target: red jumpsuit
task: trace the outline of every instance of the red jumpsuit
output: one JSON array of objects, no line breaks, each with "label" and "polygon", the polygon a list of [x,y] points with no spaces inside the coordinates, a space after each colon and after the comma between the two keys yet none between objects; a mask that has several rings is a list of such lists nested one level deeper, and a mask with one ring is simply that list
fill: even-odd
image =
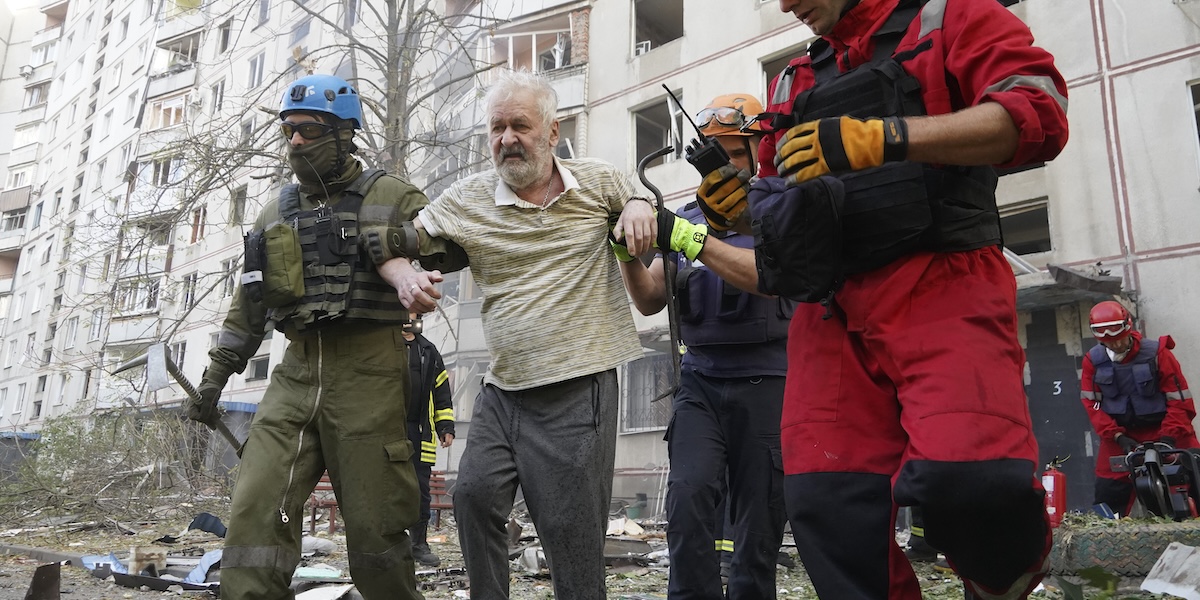
[{"label": "red jumpsuit", "polygon": [[[1200,448],[1192,421],[1196,415],[1191,393],[1178,361],[1170,350],[1175,344],[1169,336],[1162,336],[1156,354],[1158,389],[1167,397],[1167,414],[1158,426],[1125,428],[1118,424],[1113,417],[1101,409],[1101,392],[1094,379],[1095,367],[1089,355],[1084,356],[1080,386],[1082,403],[1100,440],[1096,466],[1095,503],[1106,503],[1115,511],[1123,515],[1129,514],[1133,499],[1133,486],[1128,473],[1116,473],[1111,468],[1108,458],[1125,454],[1115,440],[1117,433],[1123,433],[1138,442],[1159,440],[1165,437],[1173,439],[1176,448]],[[1141,347],[1143,335],[1135,330],[1132,334],[1134,343],[1121,363],[1133,362]]]},{"label": "red jumpsuit", "polygon": [[[1024,353],[1017,340],[1016,282],[999,246],[961,252],[915,252],[873,271],[849,276],[834,298],[833,318],[823,319],[825,307],[801,303],[789,330],[789,368],[781,429],[787,506],[801,557],[821,598],[918,600],[922,594],[911,567],[893,538],[896,505],[923,508],[927,541],[944,553],[980,599],[996,597],[1011,590],[1022,597],[1039,582],[1051,541],[1040,484],[1035,477],[1038,455],[1023,388]],[[994,101],[1008,110],[1021,135],[1011,166],[1054,159],[1067,141],[1066,86],[1049,53],[1035,47],[1029,29],[995,0],[930,0],[908,28],[896,51],[901,53],[929,40],[933,46],[902,64],[921,84],[926,113],[942,114]],[[875,33],[890,16],[898,0],[861,0],[826,35],[843,72],[871,59]],[[770,112],[790,113],[791,98],[815,84],[809,56],[794,60],[795,72],[790,93],[776,95],[777,77],[770,87]],[[773,162],[779,132],[766,138],[760,150],[760,177],[777,175]]]}]

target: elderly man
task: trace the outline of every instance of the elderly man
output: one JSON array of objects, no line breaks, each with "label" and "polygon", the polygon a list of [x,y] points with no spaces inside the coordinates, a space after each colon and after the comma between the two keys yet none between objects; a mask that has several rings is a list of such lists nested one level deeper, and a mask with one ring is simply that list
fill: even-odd
[{"label": "elderly man", "polygon": [[[610,216],[620,214],[614,232],[635,254],[649,250],[656,230],[653,206],[637,197],[629,179],[609,163],[588,159],[559,160],[552,153],[558,142],[557,95],[545,79],[526,73],[503,73],[489,92],[485,104],[494,169],[457,182],[421,212],[415,223],[423,245],[432,237],[455,241],[466,251],[473,277],[483,292],[482,318],[485,336],[492,360],[474,410],[454,496],[455,512],[473,598],[506,598],[510,589],[505,527],[519,484],[550,564],[556,595],[561,598],[596,599],[605,598],[603,543],[611,491],[618,398],[616,367],[642,356],[618,265],[607,243]],[[401,292],[402,301],[418,313],[432,310],[439,295],[431,285],[441,274],[413,272]]]}]

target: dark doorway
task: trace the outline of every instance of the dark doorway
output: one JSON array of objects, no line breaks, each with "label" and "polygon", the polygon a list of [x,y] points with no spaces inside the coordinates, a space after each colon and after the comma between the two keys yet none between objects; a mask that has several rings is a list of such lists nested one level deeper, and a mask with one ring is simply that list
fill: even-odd
[{"label": "dark doorway", "polygon": [[1040,450],[1038,473],[1055,457],[1071,456],[1061,468],[1067,477],[1067,505],[1070,510],[1089,510],[1092,505],[1096,441],[1092,428],[1080,401],[1078,370],[1081,358],[1071,355],[1058,340],[1056,312],[1053,308],[1032,312],[1030,322],[1026,330],[1027,347],[1026,352],[1030,375],[1030,381],[1026,388],[1033,428]]}]

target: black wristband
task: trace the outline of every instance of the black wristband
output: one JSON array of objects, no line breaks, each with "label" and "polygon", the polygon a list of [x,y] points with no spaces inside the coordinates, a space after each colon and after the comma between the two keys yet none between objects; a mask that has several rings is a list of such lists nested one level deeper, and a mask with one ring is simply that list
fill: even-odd
[{"label": "black wristband", "polygon": [[885,162],[904,161],[907,156],[908,133],[906,121],[901,117],[887,117],[883,119],[884,141],[884,147],[883,158]]}]

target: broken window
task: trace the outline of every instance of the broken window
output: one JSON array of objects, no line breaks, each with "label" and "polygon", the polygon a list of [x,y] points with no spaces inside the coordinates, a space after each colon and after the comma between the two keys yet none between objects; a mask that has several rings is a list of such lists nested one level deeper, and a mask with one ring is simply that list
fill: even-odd
[{"label": "broken window", "polygon": [[12,210],[5,212],[4,217],[0,218],[0,227],[7,232],[13,232],[18,229],[25,227],[25,213],[30,209],[22,209]]},{"label": "broken window", "polygon": [[190,67],[197,61],[201,42],[201,32],[196,33],[168,41],[160,44],[159,62],[157,70],[164,70],[179,71]]},{"label": "broken window", "polygon": [[[648,167],[656,166],[675,159],[681,156],[683,143],[681,133],[685,116],[674,102],[664,95],[662,99],[633,112],[635,135],[635,161],[640,161],[644,157],[668,145],[673,146],[674,151],[649,163]],[[683,101],[681,92],[675,90],[676,97]]]},{"label": "broken window", "polygon": [[50,89],[50,82],[45,82],[26,88],[23,108],[29,108],[44,104],[48,101],[48,96]]},{"label": "broken window", "polygon": [[249,77],[248,84],[250,88],[254,88],[260,85],[263,80],[265,64],[265,53],[260,53],[252,58],[249,63]]},{"label": "broken window", "polygon": [[226,52],[230,47],[232,32],[232,20],[227,20],[218,27],[217,52],[220,54]]},{"label": "broken window", "polygon": [[186,112],[189,95],[185,94],[153,101],[149,107],[149,129],[153,130],[171,127],[185,123],[187,116]]},{"label": "broken window", "polygon": [[559,141],[554,153],[560,158],[566,159],[575,158],[576,119],[571,118],[560,121],[559,130]]},{"label": "broken window", "polygon": [[157,309],[158,304],[159,284],[158,280],[134,279],[122,282],[118,286],[116,298],[117,304],[117,312],[122,313],[138,313]]},{"label": "broken window", "polygon": [[180,341],[169,345],[167,349],[168,353],[168,356],[175,365],[181,368],[183,367],[185,356],[186,358],[186,341]]},{"label": "broken window", "polygon": [[1024,255],[1051,251],[1052,247],[1048,216],[1047,199],[1044,198],[1015,207],[1006,208],[1001,215],[1001,227],[1005,246],[1017,255]]},{"label": "broken window", "polygon": [[622,433],[628,433],[666,428],[669,423],[671,414],[671,401],[669,397],[655,400],[663,391],[669,389],[673,379],[673,365],[669,355],[663,352],[653,352],[626,365],[626,377],[622,387],[623,403],[620,418],[620,429]]},{"label": "broken window", "polygon": [[559,14],[546,19],[507,28],[492,37],[490,51],[495,62],[507,63],[512,70],[527,70],[533,72],[544,72],[571,65],[571,27],[569,14]]},{"label": "broken window", "polygon": [[192,273],[183,277],[182,288],[182,295],[181,302],[183,310],[187,310],[195,306],[197,295],[198,273]]},{"label": "broken window", "polygon": [[232,297],[235,289],[237,273],[236,272],[236,259],[229,259],[221,262],[221,273],[223,277],[222,293],[222,297]]},{"label": "broken window", "polygon": [[1198,135],[1200,135],[1200,82],[1197,82],[1190,85],[1191,96],[1193,104]]},{"label": "broken window", "polygon": [[182,157],[166,157],[154,159],[142,163],[139,177],[141,184],[163,187],[177,183],[182,180],[184,162]]},{"label": "broken window", "polygon": [[205,228],[207,217],[207,209],[204,204],[192,211],[192,218],[190,242],[194,244],[198,241],[203,239],[205,235]]},{"label": "broken window", "polygon": [[223,79],[210,87],[210,114],[216,114],[222,109],[224,97],[225,85],[225,80]]},{"label": "broken window", "polygon": [[635,45],[633,51],[635,56],[644,54],[660,46],[683,36],[684,32],[684,0],[634,0],[634,35]]},{"label": "broken window", "polygon": [[65,338],[63,344],[63,349],[69,349],[74,347],[78,328],[78,317],[72,317],[67,322],[65,333]]},{"label": "broken window", "polygon": [[89,338],[92,341],[96,341],[100,339],[103,331],[104,315],[104,308],[99,308],[92,313],[91,324],[91,330]]},{"label": "broken window", "polygon": [[230,224],[240,224],[244,221],[247,196],[247,186],[243,185],[234,189],[230,200],[229,213],[229,220]]},{"label": "broken window", "polygon": [[255,358],[250,361],[246,371],[246,381],[254,381],[267,379],[269,372],[269,356],[263,356]]}]

